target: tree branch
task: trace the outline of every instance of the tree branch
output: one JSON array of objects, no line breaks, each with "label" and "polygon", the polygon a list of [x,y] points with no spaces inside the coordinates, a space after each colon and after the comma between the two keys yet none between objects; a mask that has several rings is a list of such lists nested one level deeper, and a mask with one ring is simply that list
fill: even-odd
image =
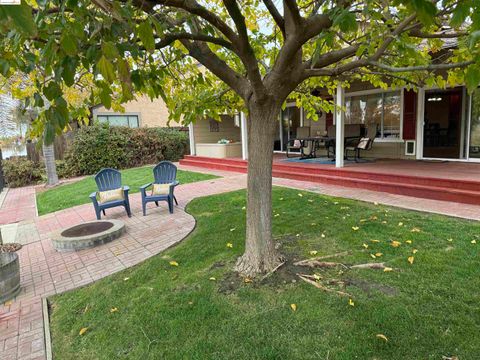
[{"label": "tree branch", "polygon": [[234,22],[238,32],[238,41],[233,45],[239,50],[238,54],[246,68],[248,78],[251,82],[255,91],[259,94],[265,92],[265,88],[261,77],[257,59],[253,49],[250,44],[247,30],[245,17],[244,17],[239,8],[236,0],[223,0],[225,6],[232,19]]},{"label": "tree branch", "polygon": [[155,49],[161,49],[168,46],[177,40],[183,40],[181,39],[190,40],[195,40],[219,45],[224,47],[232,51],[232,44],[224,39],[202,34],[193,34],[185,32],[180,33],[174,33],[165,35],[159,42],[155,44]]},{"label": "tree branch", "polygon": [[468,61],[456,63],[440,64],[433,64],[417,66],[401,67],[395,67],[384,64],[374,61],[367,61],[367,64],[390,72],[395,73],[401,72],[422,71],[426,71],[445,70],[457,68],[463,68],[475,63],[473,60],[472,61]]},{"label": "tree branch", "polygon": [[421,30],[416,29],[409,32],[409,35],[413,37],[424,38],[457,38],[462,37],[468,35],[468,33],[464,31],[452,32],[429,33],[422,32]]},{"label": "tree branch", "polygon": [[282,34],[285,34],[285,21],[283,17],[279,12],[272,0],[263,0],[263,2],[275,22],[282,32]]}]

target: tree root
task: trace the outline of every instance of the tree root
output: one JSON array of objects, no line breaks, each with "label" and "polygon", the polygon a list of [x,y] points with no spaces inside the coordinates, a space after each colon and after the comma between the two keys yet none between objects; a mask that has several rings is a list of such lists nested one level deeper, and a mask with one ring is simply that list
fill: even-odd
[{"label": "tree root", "polygon": [[345,292],[336,290],[329,288],[314,280],[313,280],[311,275],[301,274],[296,273],[298,274],[296,275],[302,280],[312,285],[317,288],[326,292],[329,292],[334,293],[340,296],[348,297],[352,297],[350,294]]},{"label": "tree root", "polygon": [[262,277],[260,280],[261,281],[263,281],[269,277],[273,274],[281,267],[287,262],[285,261],[284,261],[279,264],[273,269]]},{"label": "tree root", "polygon": [[345,252],[334,253],[336,254],[327,255],[299,261],[294,263],[294,265],[299,266],[310,266],[306,263],[313,261],[318,261],[336,257],[346,256],[352,253],[349,251],[343,251]]},{"label": "tree root", "polygon": [[334,262],[327,262],[319,261],[315,259],[310,259],[297,262],[293,265],[304,266],[314,268],[325,268],[342,267],[346,269],[369,269],[382,270],[386,268],[385,263],[368,263],[352,265],[347,265],[342,263]]}]

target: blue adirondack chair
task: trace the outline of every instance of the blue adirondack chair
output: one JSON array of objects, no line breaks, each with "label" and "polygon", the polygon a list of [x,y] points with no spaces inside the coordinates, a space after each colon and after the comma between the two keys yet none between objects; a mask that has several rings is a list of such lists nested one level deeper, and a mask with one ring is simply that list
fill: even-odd
[{"label": "blue adirondack chair", "polygon": [[103,203],[99,203],[97,199],[97,192],[93,192],[90,196],[94,206],[97,219],[100,220],[102,211],[105,216],[105,209],[111,208],[119,206],[123,206],[126,211],[128,216],[131,217],[131,213],[129,199],[128,194],[129,190],[130,190],[128,186],[122,186],[121,179],[121,173],[115,169],[107,168],[101,170],[96,174],[94,178],[98,188],[98,191],[105,191],[117,189],[123,187],[124,197],[122,200],[116,200],[110,201]]},{"label": "blue adirondack chair", "polygon": [[[173,213],[173,201],[178,205],[177,199],[174,195],[174,189],[179,183],[176,179],[177,167],[172,163],[168,161],[162,161],[154,167],[153,172],[154,178],[154,182],[146,184],[140,187],[142,202],[143,215],[146,216],[146,206],[148,202],[154,202],[158,206],[158,201],[167,201],[170,213]],[[169,190],[169,194],[159,195],[147,195],[147,189],[154,184],[170,184]]]}]

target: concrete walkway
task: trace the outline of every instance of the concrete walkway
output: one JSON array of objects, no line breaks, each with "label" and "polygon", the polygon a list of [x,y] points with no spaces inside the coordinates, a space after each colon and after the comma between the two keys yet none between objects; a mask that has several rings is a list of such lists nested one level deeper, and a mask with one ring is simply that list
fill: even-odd
[{"label": "concrete walkway", "polygon": [[[195,225],[195,220],[184,211],[186,204],[194,198],[242,189],[246,187],[246,175],[242,174],[213,171],[184,166],[182,170],[187,170],[214,173],[224,178],[182,185],[175,190],[179,205],[172,216],[168,213],[166,204],[161,204],[159,208],[150,205],[146,217],[142,217],[140,194],[131,195],[133,217],[129,219],[121,209],[107,210],[107,217],[125,220],[127,227],[126,234],[111,243],[87,250],[67,253],[58,253],[53,249],[50,239],[50,233],[58,229],[95,219],[94,212],[91,204],[87,204],[39,217],[36,214],[34,187],[10,190],[0,210],[0,224],[10,224],[15,240],[25,245],[20,251],[22,292],[14,301],[0,305],[0,360],[33,359],[46,359],[42,312],[42,299],[92,282],[139,263],[177,243],[190,233]],[[274,185],[305,190],[327,195],[380,203],[404,208],[480,220],[480,206],[421,199],[382,193],[366,190],[284,179],[274,178]]]}]

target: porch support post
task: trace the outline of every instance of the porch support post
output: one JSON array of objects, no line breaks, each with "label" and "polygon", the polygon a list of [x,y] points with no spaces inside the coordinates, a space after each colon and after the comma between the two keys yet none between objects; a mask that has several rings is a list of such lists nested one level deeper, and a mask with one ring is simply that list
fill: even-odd
[{"label": "porch support post", "polygon": [[247,161],[248,157],[248,137],[247,124],[247,120],[245,115],[242,111],[240,114],[241,140],[242,144],[242,159]]},{"label": "porch support post", "polygon": [[417,118],[416,141],[416,159],[419,160],[423,158],[423,150],[424,128],[424,120],[425,98],[425,89],[419,87],[417,97]]},{"label": "porch support post", "polygon": [[190,155],[196,155],[196,147],[194,133],[194,128],[193,123],[189,123],[188,128],[189,126],[189,139],[190,151]]},{"label": "porch support post", "polygon": [[336,135],[335,142],[336,146],[335,157],[336,155],[335,163],[337,168],[344,167],[344,132],[345,114],[344,110],[345,104],[345,91],[341,84],[337,85],[336,98],[336,123],[335,121]]}]

